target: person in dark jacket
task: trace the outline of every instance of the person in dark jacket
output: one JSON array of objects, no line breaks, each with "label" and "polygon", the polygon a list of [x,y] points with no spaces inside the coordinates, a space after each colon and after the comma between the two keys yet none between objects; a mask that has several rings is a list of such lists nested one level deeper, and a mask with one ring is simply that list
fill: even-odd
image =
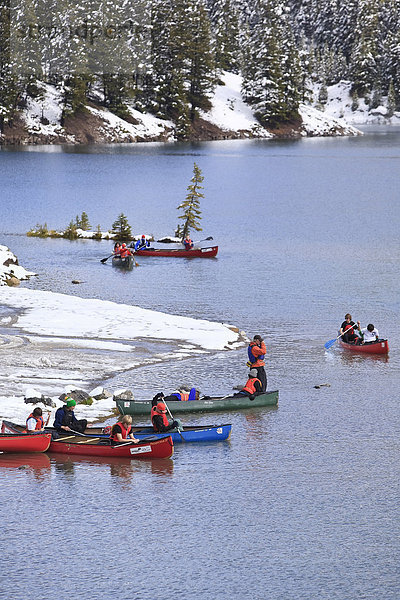
[{"label": "person in dark jacket", "polygon": [[79,433],[84,433],[87,426],[87,420],[84,419],[80,420],[76,419],[74,412],[74,408],[76,405],[76,401],[71,398],[66,397],[66,404],[58,409],[56,412],[53,426],[59,434],[63,434],[67,432],[71,432],[75,431]]},{"label": "person in dark jacket", "polygon": [[166,406],[164,402],[158,402],[151,410],[151,419],[154,431],[158,433],[162,433],[170,431],[178,431],[183,428],[180,419],[174,420],[170,423],[166,415],[167,410]]},{"label": "person in dark jacket", "polygon": [[357,324],[353,321],[350,313],[345,314],[345,319],[341,325],[339,333],[342,335],[342,338],[345,343],[356,343],[359,339],[358,335],[354,332],[358,329],[360,329],[360,323],[358,320]]}]

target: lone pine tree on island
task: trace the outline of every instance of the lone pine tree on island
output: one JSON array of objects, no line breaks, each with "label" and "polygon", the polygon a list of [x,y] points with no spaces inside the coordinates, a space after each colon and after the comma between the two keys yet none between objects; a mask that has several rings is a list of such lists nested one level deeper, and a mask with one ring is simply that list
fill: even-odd
[{"label": "lone pine tree on island", "polygon": [[200,169],[196,163],[194,163],[193,172],[193,176],[187,189],[188,191],[186,198],[177,208],[177,210],[183,210],[183,213],[178,218],[185,221],[182,227],[180,223],[175,231],[175,235],[184,239],[189,235],[190,229],[193,229],[197,231],[202,231],[200,224],[201,215],[200,204],[200,198],[204,198],[204,194],[200,190],[204,188],[201,184],[204,178]]}]

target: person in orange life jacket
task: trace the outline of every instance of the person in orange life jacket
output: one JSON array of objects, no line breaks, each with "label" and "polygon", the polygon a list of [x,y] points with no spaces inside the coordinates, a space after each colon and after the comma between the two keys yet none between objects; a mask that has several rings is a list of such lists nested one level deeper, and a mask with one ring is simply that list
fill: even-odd
[{"label": "person in orange life jacket", "polygon": [[150,246],[150,243],[147,239],[146,241],[146,236],[143,234],[141,238],[135,243],[134,248],[135,251],[145,248]]},{"label": "person in orange life jacket", "polygon": [[130,250],[126,245],[127,244],[123,243],[120,250],[120,254],[121,258],[124,258],[128,256],[132,256],[132,254]]},{"label": "person in orange life jacket", "polygon": [[158,433],[162,433],[170,431],[178,431],[182,428],[182,424],[180,420],[174,420],[171,424],[166,415],[167,410],[164,402],[158,402],[151,410],[151,419],[154,431]]},{"label": "person in orange life jacket", "polygon": [[120,253],[121,248],[121,244],[118,242],[116,242],[114,246],[114,247],[113,251],[115,255],[119,255]]},{"label": "person in orange life jacket", "polygon": [[342,338],[345,343],[356,343],[359,339],[355,332],[356,329],[360,328],[360,322],[353,323],[351,314],[347,313],[345,316],[345,319],[341,325],[339,332],[339,334],[343,334]]},{"label": "person in orange life jacket", "polygon": [[185,247],[186,250],[189,250],[193,248],[194,244],[192,240],[191,240],[189,236],[187,236],[183,241],[183,243]]},{"label": "person in orange life jacket", "polygon": [[26,433],[38,432],[42,432],[45,430],[45,426],[48,425],[50,417],[51,412],[48,412],[48,418],[45,424],[42,414],[42,410],[40,407],[36,407],[33,411],[28,417],[26,421]]},{"label": "person in orange life jacket", "polygon": [[257,374],[257,369],[251,369],[249,373],[248,380],[243,388],[234,396],[248,396],[252,400],[254,399],[255,395],[259,394],[263,392],[262,387],[262,382],[258,379]]},{"label": "person in orange life jacket", "polygon": [[173,392],[168,396],[167,395],[166,400],[171,399],[169,400],[177,401],[175,400],[182,401],[189,401],[198,400],[199,398],[199,391],[197,390],[194,387],[189,390],[187,389],[178,389],[177,391]]},{"label": "person in orange life jacket", "polygon": [[265,369],[265,362],[266,346],[263,340],[260,335],[255,335],[250,343],[248,347],[248,356],[249,360],[246,365],[252,369],[256,369],[258,378],[261,382],[263,393],[267,388],[267,377]]},{"label": "person in orange life jacket", "polygon": [[74,408],[76,405],[76,401],[66,396],[66,404],[57,410],[55,414],[55,419],[53,425],[57,432],[60,433],[71,432],[75,431],[83,434],[87,426],[87,420],[84,419],[80,420],[76,419],[74,412]]},{"label": "person in orange life jacket", "polygon": [[135,438],[131,431],[132,425],[132,417],[129,415],[124,415],[120,421],[113,425],[110,435],[110,438],[113,443],[119,443],[123,442],[127,440],[131,440],[135,443],[139,443],[139,440]]}]

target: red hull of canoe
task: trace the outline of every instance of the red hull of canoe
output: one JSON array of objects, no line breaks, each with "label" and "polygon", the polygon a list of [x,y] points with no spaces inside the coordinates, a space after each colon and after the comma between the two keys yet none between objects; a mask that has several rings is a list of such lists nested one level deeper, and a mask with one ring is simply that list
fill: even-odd
[{"label": "red hull of canoe", "polygon": [[0,451],[3,452],[17,453],[44,452],[48,449],[51,441],[51,434],[46,433],[44,434],[0,434]]},{"label": "red hull of canoe", "polygon": [[218,252],[218,246],[212,246],[214,247],[202,248],[197,248],[189,250],[181,249],[147,249],[139,250],[135,253],[140,256],[156,256],[169,257],[202,258],[212,258],[216,256]]},{"label": "red hull of canoe", "polygon": [[113,457],[136,459],[147,459],[168,458],[172,456],[173,452],[173,445],[172,438],[169,436],[159,440],[150,442],[143,442],[139,444],[130,444],[118,446],[107,446],[99,444],[90,444],[83,442],[72,443],[54,440],[50,442],[49,452],[64,454],[72,456]]},{"label": "red hull of canoe", "polygon": [[386,340],[382,340],[377,342],[360,345],[349,344],[344,342],[340,339],[340,343],[342,347],[357,353],[378,354],[388,354],[389,350],[388,341]]}]

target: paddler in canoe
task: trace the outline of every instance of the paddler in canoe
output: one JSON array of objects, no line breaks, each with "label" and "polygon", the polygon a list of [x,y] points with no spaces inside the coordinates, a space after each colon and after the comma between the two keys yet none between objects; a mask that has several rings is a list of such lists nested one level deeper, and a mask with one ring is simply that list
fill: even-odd
[{"label": "paddler in canoe", "polygon": [[355,332],[355,330],[360,329],[360,322],[357,320],[357,324],[353,321],[350,313],[345,314],[345,319],[342,323],[340,327],[339,333],[343,341],[343,342],[351,344],[356,343],[359,338]]},{"label": "paddler in canoe", "polygon": [[135,438],[131,431],[132,427],[132,417],[129,415],[124,415],[121,420],[114,424],[111,429],[110,438],[112,444],[120,443],[125,441],[130,440],[135,443],[139,443],[139,440]]},{"label": "paddler in canoe", "polygon": [[171,432],[178,431],[182,431],[183,427],[182,422],[178,419],[174,420],[170,423],[166,415],[167,411],[167,407],[164,401],[160,401],[152,407],[151,412],[151,421],[153,426],[154,432],[159,433]]},{"label": "paddler in canoe", "polygon": [[146,249],[144,248],[150,247],[150,241],[147,240],[145,234],[143,234],[139,240],[138,239],[134,245],[133,242],[130,246],[132,249],[133,247],[135,252],[139,250]]},{"label": "paddler in canoe", "polygon": [[254,400],[255,396],[263,393],[261,380],[257,376],[257,369],[251,369],[248,376],[248,379],[245,385],[238,393],[234,394],[234,396],[248,396],[250,400]]},{"label": "paddler in canoe", "polygon": [[373,343],[379,341],[379,333],[377,329],[376,329],[372,323],[368,324],[366,328],[362,328],[360,327],[360,323],[358,321],[359,330],[360,328],[361,338],[362,338],[360,343],[362,344],[366,344]]}]

